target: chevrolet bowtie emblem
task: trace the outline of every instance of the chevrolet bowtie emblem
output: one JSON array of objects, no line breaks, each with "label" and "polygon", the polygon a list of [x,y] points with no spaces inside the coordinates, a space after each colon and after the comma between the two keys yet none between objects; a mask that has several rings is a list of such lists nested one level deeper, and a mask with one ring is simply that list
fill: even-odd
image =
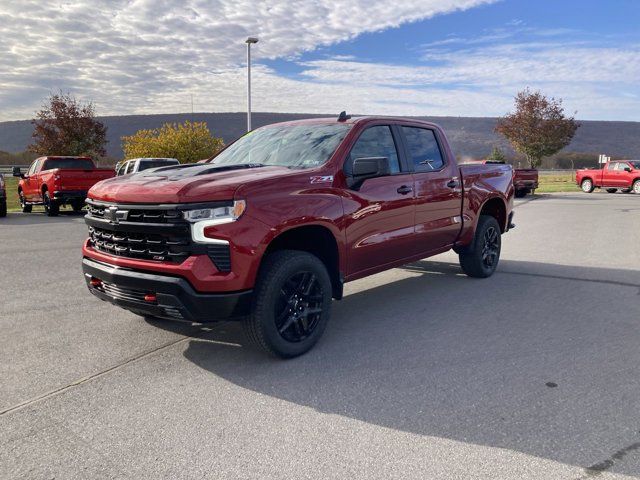
[{"label": "chevrolet bowtie emblem", "polygon": [[111,207],[105,208],[103,218],[113,224],[118,224],[122,220],[127,220],[128,210],[120,210],[115,206],[109,206]]}]

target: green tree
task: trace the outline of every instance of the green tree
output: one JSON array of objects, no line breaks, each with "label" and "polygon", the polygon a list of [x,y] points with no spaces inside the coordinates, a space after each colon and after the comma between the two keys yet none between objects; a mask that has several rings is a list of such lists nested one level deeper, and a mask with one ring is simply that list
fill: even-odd
[{"label": "green tree", "polygon": [[175,124],[167,123],[158,129],[140,130],[133,135],[122,137],[124,154],[126,159],[144,157],[161,157],[176,158],[182,163],[192,163],[211,156],[224,147],[223,139],[214,137],[210,132],[205,122],[194,122],[187,121],[182,124]]},{"label": "green tree", "polygon": [[579,125],[574,118],[565,116],[561,99],[548,98],[538,91],[532,93],[528,88],[516,95],[515,100],[515,112],[508,114],[498,121],[495,131],[508,139],[515,150],[524,154],[531,168],[537,168],[541,163],[543,157],[549,156],[558,152],[570,143]]},{"label": "green tree", "polygon": [[494,146],[492,151],[491,154],[487,157],[487,161],[488,160],[499,162],[505,162],[506,158],[503,152],[499,147],[495,146]]},{"label": "green tree", "polygon": [[76,156],[80,155],[99,156],[105,156],[106,134],[107,128],[100,122],[95,119],[95,110],[92,102],[82,103],[68,93],[61,93],[51,94],[43,105],[41,110],[36,113],[36,117],[32,122],[34,129],[32,136],[35,142],[28,147],[28,151],[41,155],[67,155]]}]

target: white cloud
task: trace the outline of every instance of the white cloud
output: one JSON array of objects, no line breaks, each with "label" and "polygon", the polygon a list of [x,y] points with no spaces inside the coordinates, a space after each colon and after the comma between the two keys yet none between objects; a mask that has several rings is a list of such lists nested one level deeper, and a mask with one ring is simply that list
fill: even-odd
[{"label": "white cloud", "polygon": [[[274,2],[247,0],[80,0],[62,3],[39,0],[22,0],[18,2],[3,2],[0,11],[0,120],[29,117],[49,92],[59,88],[71,91],[81,97],[94,99],[101,113],[128,113],[152,110],[158,112],[166,111],[165,104],[155,103],[158,98],[187,97],[192,90],[206,91],[209,84],[220,86],[220,79],[234,80],[244,57],[244,39],[249,35],[260,36],[259,58],[292,58],[308,50],[346,40],[365,32],[379,31],[406,23],[495,1],[491,0],[407,0],[400,2],[357,0],[294,0]],[[231,103],[225,96],[237,97],[238,84],[228,84],[205,104],[208,110],[243,110],[243,101]],[[305,110],[305,103],[296,106],[298,111]]]},{"label": "white cloud", "polygon": [[[564,99],[568,111],[578,110],[580,118],[640,120],[640,45],[610,46],[578,41],[560,41],[567,30],[537,30],[519,23],[472,38],[454,36],[424,46],[412,65],[391,65],[359,61],[350,55],[302,62],[296,59],[302,52],[372,32],[493,1],[489,0],[410,0],[403,2],[352,0],[295,0],[280,2],[190,0],[78,1],[59,6],[46,2],[24,0],[0,8],[0,114],[0,119],[30,118],[48,92],[60,88],[95,102],[100,114],[189,112],[191,94],[197,111],[242,111],[245,107],[244,37],[254,34],[262,39],[255,49],[254,88],[254,111],[329,113],[345,110],[356,113],[411,115],[450,115],[473,116],[502,115],[511,108],[514,93],[528,85]],[[298,63],[304,72],[291,79],[259,63],[263,58],[285,58]],[[521,39],[523,32],[532,39],[527,43]]]}]

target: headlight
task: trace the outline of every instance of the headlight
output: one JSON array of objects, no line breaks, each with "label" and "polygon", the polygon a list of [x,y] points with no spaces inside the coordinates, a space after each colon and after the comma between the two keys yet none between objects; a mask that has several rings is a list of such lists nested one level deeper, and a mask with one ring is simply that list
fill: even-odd
[{"label": "headlight", "polygon": [[237,220],[244,212],[246,208],[246,202],[243,200],[236,200],[232,205],[219,207],[189,210],[183,212],[183,217],[188,221],[192,223],[206,221],[211,225],[217,223],[219,224],[231,222]]}]

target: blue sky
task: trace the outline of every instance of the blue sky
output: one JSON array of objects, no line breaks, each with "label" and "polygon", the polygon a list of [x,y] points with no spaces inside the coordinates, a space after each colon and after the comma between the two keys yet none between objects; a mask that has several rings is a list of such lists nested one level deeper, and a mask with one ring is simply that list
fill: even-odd
[{"label": "blue sky", "polygon": [[583,119],[626,120],[640,121],[640,0],[533,0],[406,0],[398,2],[367,0],[219,0],[210,3],[197,0],[101,0],[71,0],[57,6],[43,0],[25,0],[0,5],[0,36],[5,48],[0,48],[0,61],[6,68],[0,71],[0,120],[29,118],[49,92],[60,89],[95,102],[99,114],[164,113],[190,111],[192,95],[197,111],[243,111],[245,107],[244,39],[251,34],[261,38],[253,50],[254,66],[254,111],[332,113],[345,109],[356,114],[494,116],[506,114],[517,91],[529,87],[563,99],[566,110]]}]

